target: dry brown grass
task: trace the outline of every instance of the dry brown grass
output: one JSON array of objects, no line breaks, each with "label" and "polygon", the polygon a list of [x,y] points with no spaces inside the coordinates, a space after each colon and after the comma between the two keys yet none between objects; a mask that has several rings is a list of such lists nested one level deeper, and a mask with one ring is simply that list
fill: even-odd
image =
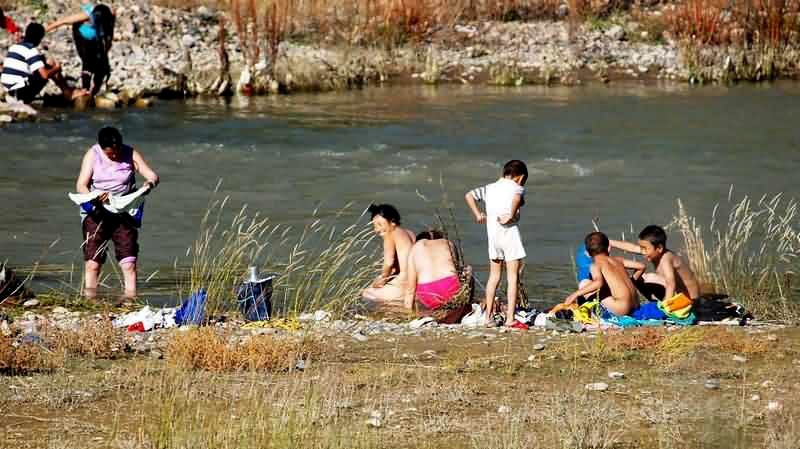
[{"label": "dry brown grass", "polygon": [[15,375],[25,375],[38,372],[50,372],[60,366],[63,360],[59,353],[51,351],[36,343],[15,344],[14,338],[0,336],[0,374]]},{"label": "dry brown grass", "polygon": [[632,353],[638,354],[641,359],[655,366],[674,364],[699,351],[705,351],[717,354],[743,354],[747,355],[762,354],[768,351],[769,347],[766,341],[737,329],[714,326],[693,326],[670,332],[665,328],[653,328],[627,329],[623,332],[606,335],[600,335],[594,338],[576,338],[562,344],[552,350],[563,360],[573,362],[575,369],[586,363],[599,364],[622,360]]},{"label": "dry brown grass", "polygon": [[789,43],[798,43],[798,12],[800,12],[800,3],[793,0],[746,0],[742,1],[722,0],[686,0],[679,3],[665,16],[670,30],[677,37],[686,39],[702,44],[724,45],[729,44],[780,47]]},{"label": "dry brown grass", "polygon": [[42,333],[45,339],[56,351],[65,352],[72,355],[96,359],[113,359],[122,355],[125,343],[121,334],[114,329],[110,318],[105,317],[98,319],[90,319],[83,322],[76,329],[47,329]]},{"label": "dry brown grass", "polygon": [[167,359],[179,365],[215,372],[244,371],[267,371],[274,372],[294,369],[297,361],[309,359],[321,353],[320,340],[311,337],[299,339],[283,338],[266,335],[257,335],[241,341],[232,341],[230,336],[219,333],[212,328],[198,328],[179,334],[170,340],[166,353]]}]

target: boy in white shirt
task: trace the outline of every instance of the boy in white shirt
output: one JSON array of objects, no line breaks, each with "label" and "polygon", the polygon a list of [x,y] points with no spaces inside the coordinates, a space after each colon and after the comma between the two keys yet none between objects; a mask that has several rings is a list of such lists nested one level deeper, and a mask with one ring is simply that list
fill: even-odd
[{"label": "boy in white shirt", "polygon": [[[526,255],[518,227],[519,209],[524,203],[524,186],[528,176],[527,167],[523,161],[513,160],[506,163],[503,170],[503,177],[491,184],[471,190],[464,197],[477,223],[486,223],[490,264],[490,273],[486,288],[486,313],[485,326],[493,322],[495,292],[500,282],[503,262],[506,266],[508,287],[508,305],[505,326],[524,329],[528,326],[513,319],[517,301],[518,279],[522,261]],[[480,212],[477,201],[483,201],[485,208],[485,213]]]}]

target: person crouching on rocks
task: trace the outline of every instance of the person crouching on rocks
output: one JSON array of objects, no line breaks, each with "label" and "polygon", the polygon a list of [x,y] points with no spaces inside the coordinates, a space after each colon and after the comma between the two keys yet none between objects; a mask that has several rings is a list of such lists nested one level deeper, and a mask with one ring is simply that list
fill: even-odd
[{"label": "person crouching on rocks", "polygon": [[62,74],[60,64],[51,59],[46,59],[37,48],[45,34],[44,27],[37,23],[31,23],[26,27],[23,42],[11,46],[3,63],[2,75],[0,75],[0,80],[10,96],[25,103],[31,103],[44,88],[49,80],[53,80],[56,85],[61,89],[65,97],[70,100],[87,93],[81,89],[71,89]]},{"label": "person crouching on rocks", "polygon": [[89,90],[93,96],[97,94],[109,76],[111,71],[108,55],[112,45],[115,22],[115,17],[110,7],[102,4],[95,5],[89,0],[81,0],[81,12],[57,20],[47,25],[47,32],[50,32],[62,26],[72,25],[73,37],[77,52],[82,62],[81,84],[83,88]]},{"label": "person crouching on rocks", "polygon": [[93,191],[105,192],[90,203],[82,205],[83,250],[85,263],[84,284],[84,295],[88,297],[96,297],[98,278],[106,256],[106,249],[109,240],[113,241],[116,258],[120,265],[124,280],[124,294],[128,297],[136,297],[138,243],[138,232],[141,222],[126,212],[113,213],[105,209],[101,204],[108,201],[108,194],[123,195],[134,192],[136,171],[146,179],[145,185],[151,190],[159,184],[159,177],[148,165],[139,152],[130,146],[124,145],[120,132],[114,127],[104,127],[99,131],[97,142],[84,155],[79,176],[76,183],[76,188],[79,193],[89,193]]}]

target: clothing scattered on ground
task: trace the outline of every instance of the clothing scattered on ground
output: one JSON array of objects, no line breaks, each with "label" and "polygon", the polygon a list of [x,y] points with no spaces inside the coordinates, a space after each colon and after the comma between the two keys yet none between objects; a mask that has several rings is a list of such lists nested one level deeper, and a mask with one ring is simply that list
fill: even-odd
[{"label": "clothing scattered on ground", "polygon": [[485,319],[485,313],[482,308],[480,304],[471,304],[471,310],[462,318],[461,323],[464,326],[474,327],[482,325]]},{"label": "clothing scattered on ground", "polygon": [[499,217],[511,214],[512,202],[515,195],[520,195],[524,197],[525,189],[509,178],[502,178],[494,183],[474,189],[470,193],[475,200],[483,202],[485,206],[487,235],[488,239],[488,250],[490,260],[504,260],[511,261],[525,258],[526,254],[517,224],[518,217],[513,217],[509,223],[504,225],[498,222]]},{"label": "clothing scattered on ground", "polygon": [[292,331],[296,331],[302,329],[302,325],[298,319],[292,318],[280,318],[282,319],[277,319],[257,321],[252,321],[242,325],[242,329],[248,329],[271,328]]},{"label": "clothing scattered on ground", "polygon": [[699,321],[710,322],[715,322],[727,320],[736,320],[740,325],[744,325],[747,320],[753,319],[753,316],[740,304],[722,301],[722,299],[726,299],[727,295],[702,295],[693,301],[693,312]]},{"label": "clothing scattered on ground", "polygon": [[26,42],[11,46],[3,63],[3,70],[0,76],[0,83],[11,93],[28,85],[31,75],[40,69],[45,67],[45,62],[44,58],[33,44]]},{"label": "clothing scattered on ground", "polygon": [[649,302],[640,305],[637,309],[633,310],[629,315],[633,318],[639,320],[663,320],[667,317],[661,310],[658,303],[654,302]]},{"label": "clothing scattered on ground", "polygon": [[156,310],[151,309],[148,305],[139,310],[122,315],[113,321],[112,325],[117,328],[124,327],[129,328],[130,331],[141,331],[139,332],[149,331],[155,328],[170,328],[176,326],[175,316],[176,312],[176,308],[164,308]]},{"label": "clothing scattered on ground", "polygon": [[203,323],[205,319],[205,306],[207,298],[207,292],[204,288],[200,288],[184,301],[176,312],[175,317],[176,324],[180,326],[185,325],[199,325]]}]

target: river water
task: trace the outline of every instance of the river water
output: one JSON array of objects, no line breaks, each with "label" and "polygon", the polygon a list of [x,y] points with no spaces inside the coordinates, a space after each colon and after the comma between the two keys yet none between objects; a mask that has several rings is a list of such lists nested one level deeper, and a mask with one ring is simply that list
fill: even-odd
[{"label": "river water", "polygon": [[624,84],[613,86],[497,88],[477,87],[385,87],[344,93],[284,96],[224,101],[161,102],[152,109],[63,114],[54,122],[17,125],[0,130],[3,156],[0,189],[4,207],[0,227],[0,257],[15,265],[80,263],[80,229],[77,208],[67,201],[66,193],[73,191],[81,157],[102,125],[120,126],[127,142],[135,145],[162,178],[162,184],[148,200],[141,238],[141,278],[155,272],[151,282],[167,278],[175,259],[181,265],[218,180],[222,178],[221,195],[230,195],[233,207],[244,203],[279,223],[304,224],[319,204],[322,211],[334,211],[353,201],[354,211],[340,219],[347,224],[372,201],[396,204],[406,225],[415,231],[435,223],[433,213],[444,195],[454,206],[468,262],[486,267],[485,228],[472,223],[462,199],[466,190],[494,181],[506,159],[525,159],[531,172],[521,226],[528,254],[528,285],[535,295],[572,288],[570,256],[597,216],[601,228],[614,237],[651,223],[667,223],[676,211],[675,200],[681,198],[691,214],[708,221],[715,202],[726,199],[732,184],[735,196],[782,192],[797,197],[800,163],[800,134],[795,120],[800,116],[800,84],[782,83],[767,86],[701,87]]}]

